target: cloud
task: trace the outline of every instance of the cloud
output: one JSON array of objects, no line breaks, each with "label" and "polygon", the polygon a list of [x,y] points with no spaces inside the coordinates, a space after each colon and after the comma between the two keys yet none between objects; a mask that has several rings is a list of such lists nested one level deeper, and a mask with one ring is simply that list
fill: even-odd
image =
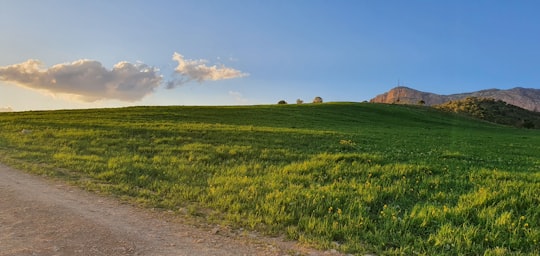
[{"label": "cloud", "polygon": [[248,99],[244,98],[242,94],[239,92],[233,91],[229,91],[228,94],[234,98],[237,103],[242,104],[246,104],[248,103]]},{"label": "cloud", "polygon": [[42,63],[38,60],[31,59],[23,63],[0,67],[0,81],[8,82],[28,88],[46,91],[55,94],[67,94],[74,95],[76,99],[88,102],[92,102],[104,99],[113,99],[131,102],[140,100],[145,96],[152,93],[162,82],[162,78],[157,69],[141,63],[134,64],[123,61],[118,63],[110,70],[106,69],[101,63],[97,61],[84,59],[75,61],[71,63],[57,64],[47,69],[42,68]]},{"label": "cloud", "polygon": [[12,108],[8,106],[9,107],[0,107],[0,112],[12,112],[13,110]]},{"label": "cloud", "polygon": [[171,89],[177,86],[179,86],[194,80],[199,82],[208,81],[206,80],[214,81],[221,80],[244,77],[248,75],[248,74],[232,68],[225,67],[224,65],[218,66],[215,65],[211,66],[206,65],[207,61],[202,59],[198,60],[185,59],[180,53],[174,52],[172,59],[178,62],[178,65],[175,69],[175,73],[181,77],[167,83],[167,88]]}]

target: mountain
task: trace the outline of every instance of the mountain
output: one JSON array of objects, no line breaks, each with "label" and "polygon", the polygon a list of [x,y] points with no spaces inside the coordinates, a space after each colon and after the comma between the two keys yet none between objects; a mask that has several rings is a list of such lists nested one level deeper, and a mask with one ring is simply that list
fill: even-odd
[{"label": "mountain", "polygon": [[497,100],[501,100],[509,104],[533,111],[540,112],[540,89],[525,88],[517,87],[509,90],[491,89],[473,92],[447,95],[442,95],[420,91],[406,87],[400,86],[394,88],[389,91],[379,95],[369,101],[371,102],[378,103],[414,104],[417,104],[421,102],[426,105],[439,105],[454,100],[460,100],[469,97],[484,98],[488,98]]}]

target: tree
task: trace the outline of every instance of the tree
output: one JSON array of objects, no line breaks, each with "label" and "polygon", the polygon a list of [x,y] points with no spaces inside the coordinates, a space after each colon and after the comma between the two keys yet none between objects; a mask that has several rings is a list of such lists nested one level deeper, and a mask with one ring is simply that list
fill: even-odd
[{"label": "tree", "polygon": [[314,98],[313,103],[323,103],[323,99],[320,97],[318,96]]},{"label": "tree", "polygon": [[418,103],[420,105],[425,105],[425,101],[423,100],[419,100]]},{"label": "tree", "polygon": [[303,104],[303,100],[299,99],[297,99],[296,102],[298,104]]},{"label": "tree", "polygon": [[284,100],[281,100],[277,103],[281,105],[282,104],[286,104],[288,103]]}]

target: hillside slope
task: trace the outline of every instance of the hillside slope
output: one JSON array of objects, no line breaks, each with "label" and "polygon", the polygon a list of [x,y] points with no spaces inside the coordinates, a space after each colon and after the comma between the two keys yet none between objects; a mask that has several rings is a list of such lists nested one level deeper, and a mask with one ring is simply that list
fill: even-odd
[{"label": "hillside slope", "polygon": [[436,105],[435,108],[457,113],[460,113],[491,122],[500,124],[513,126],[521,128],[540,129],[540,113],[538,112],[530,111],[507,103],[503,101],[486,98],[467,97],[465,99],[449,101],[440,105]]},{"label": "hillside slope", "polygon": [[67,180],[86,189],[112,194],[143,206],[162,209],[239,230],[254,230],[273,235],[281,235],[319,248],[334,249],[347,253],[389,255],[540,255],[540,198],[540,156],[537,149],[540,144],[540,131],[500,126],[461,115],[423,106],[392,104],[346,103],[325,103],[320,104],[212,107],[149,107],[4,113],[0,113],[0,162],[33,172]]},{"label": "hillside slope", "polygon": [[389,91],[379,95],[370,100],[370,102],[377,103],[389,103],[412,104],[417,104],[422,101],[429,106],[442,104],[449,101],[463,99],[468,97],[487,98],[491,98],[497,100],[501,100],[507,103],[532,111],[540,111],[540,89],[524,88],[518,87],[507,90],[491,89],[478,91],[469,93],[464,93],[448,95],[442,95],[426,92],[419,91],[408,87],[399,86],[394,88]]}]

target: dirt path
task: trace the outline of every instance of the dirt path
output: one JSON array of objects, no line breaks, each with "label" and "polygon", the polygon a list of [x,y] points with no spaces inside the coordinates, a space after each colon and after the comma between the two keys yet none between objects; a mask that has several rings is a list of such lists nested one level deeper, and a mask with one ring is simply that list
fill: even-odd
[{"label": "dirt path", "polygon": [[111,198],[103,197],[78,189],[60,182],[47,180],[18,171],[0,164],[0,255],[157,255],[289,255],[293,254],[318,255],[339,255],[334,251],[321,252],[305,248],[293,243],[274,238],[265,238],[252,234],[242,235],[217,227],[199,228],[181,222],[178,216],[164,212],[159,212],[138,208]]}]

